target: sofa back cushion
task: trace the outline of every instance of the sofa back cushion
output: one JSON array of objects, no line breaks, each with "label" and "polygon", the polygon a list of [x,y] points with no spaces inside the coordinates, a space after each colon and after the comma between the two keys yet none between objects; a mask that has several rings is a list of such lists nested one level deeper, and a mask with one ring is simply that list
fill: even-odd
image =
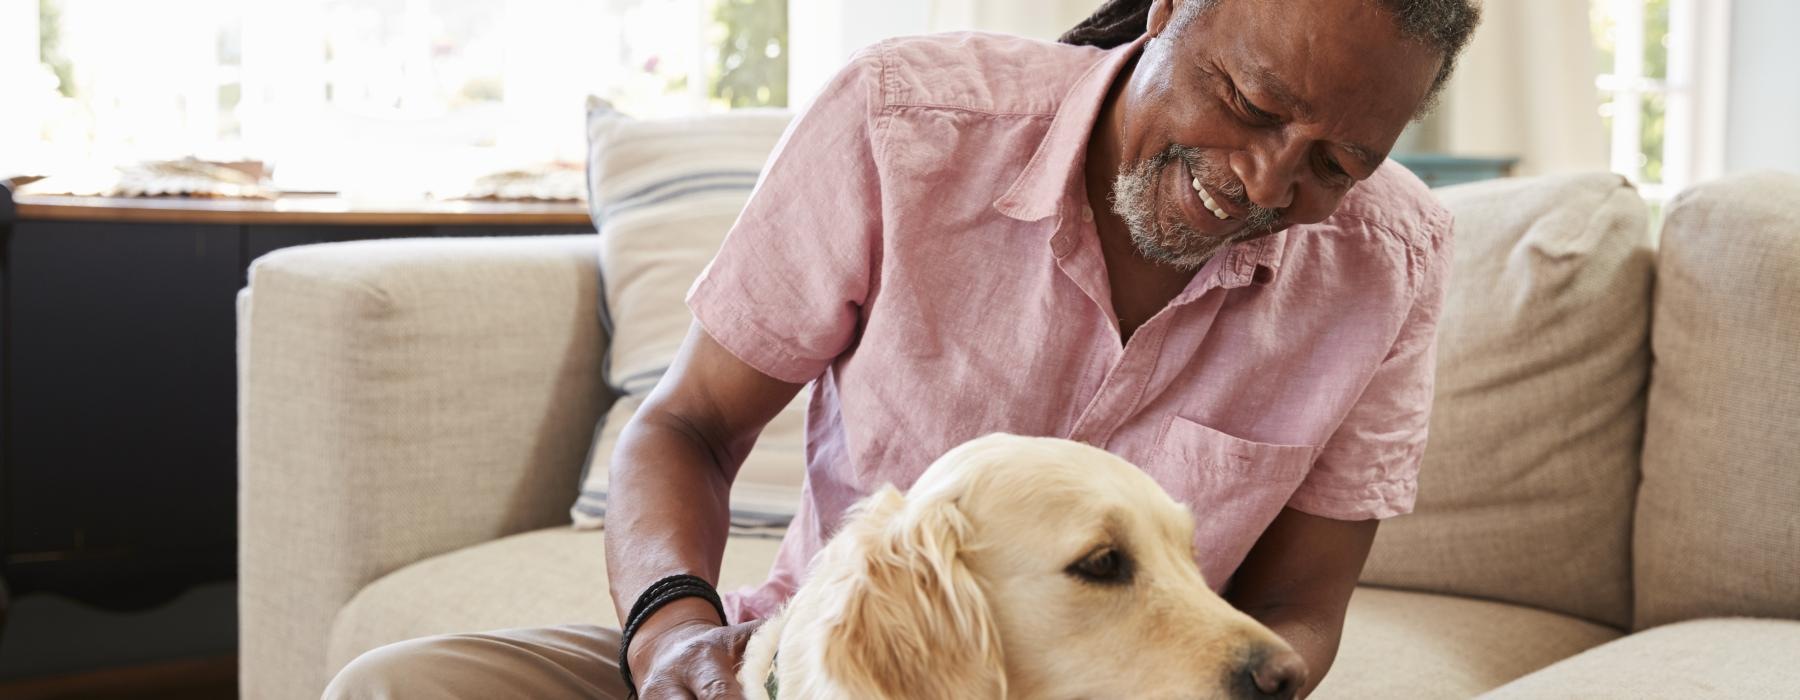
[{"label": "sofa back cushion", "polygon": [[1681,194],[1670,204],[1661,241],[1652,346],[1655,360],[1635,528],[1636,627],[1640,629],[1698,617],[1759,616],[1800,619],[1800,174],[1759,173],[1709,182]]},{"label": "sofa back cushion", "polygon": [[[597,428],[572,516],[577,527],[598,527],[603,524],[611,459],[622,429],[669,366],[693,319],[684,302],[686,291],[715,254],[748,199],[768,157],[792,116],[784,110],[750,110],[668,119],[634,119],[593,98],[588,109],[589,153],[589,206],[600,236],[601,314],[611,339],[602,369],[607,382],[620,397]],[[804,391],[767,426],[739,472],[732,494],[733,523],[747,529],[784,526],[797,508],[804,471],[804,415],[809,393]]]},{"label": "sofa back cushion", "polygon": [[1367,583],[1501,600],[1554,610],[1620,628],[1630,625],[1630,529],[1649,360],[1648,327],[1653,258],[1645,204],[1632,188],[1615,175],[1594,174],[1489,181],[1437,190],[1456,220],[1454,266],[1440,325],[1435,400],[1415,512],[1383,524],[1362,578]]}]

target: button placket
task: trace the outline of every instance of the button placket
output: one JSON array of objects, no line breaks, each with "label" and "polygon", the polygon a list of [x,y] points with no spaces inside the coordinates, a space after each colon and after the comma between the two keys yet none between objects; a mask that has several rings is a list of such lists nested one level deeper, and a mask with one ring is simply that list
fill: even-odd
[{"label": "button placket", "polygon": [[1102,381],[1100,388],[1078,418],[1070,439],[1103,448],[1126,420],[1132,418],[1154,375],[1169,325],[1165,318],[1160,324],[1155,318],[1138,331],[1124,347],[1118,360]]}]

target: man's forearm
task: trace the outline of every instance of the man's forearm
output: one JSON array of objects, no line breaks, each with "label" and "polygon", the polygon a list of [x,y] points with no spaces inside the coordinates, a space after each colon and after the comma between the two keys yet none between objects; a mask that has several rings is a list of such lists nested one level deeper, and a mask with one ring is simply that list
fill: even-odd
[{"label": "man's forearm", "polygon": [[729,528],[729,482],[715,455],[701,443],[677,429],[653,420],[636,420],[624,431],[615,460],[606,519],[605,549],[609,586],[621,623],[639,594],[657,579],[672,573],[692,573],[716,582]]},{"label": "man's forearm", "polygon": [[1308,670],[1308,682],[1295,697],[1308,696],[1323,678],[1335,659],[1339,644],[1343,620],[1342,611],[1327,610],[1314,607],[1290,605],[1245,611],[1285,640],[1305,660]]}]

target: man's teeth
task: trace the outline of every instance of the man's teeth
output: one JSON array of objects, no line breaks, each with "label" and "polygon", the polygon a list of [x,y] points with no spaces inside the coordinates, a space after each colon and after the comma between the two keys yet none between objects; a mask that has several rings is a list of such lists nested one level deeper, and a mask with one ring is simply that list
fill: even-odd
[{"label": "man's teeth", "polygon": [[1205,207],[1219,219],[1222,220],[1229,218],[1229,216],[1218,203],[1214,200],[1203,186],[1197,177],[1192,180],[1191,184],[1193,188],[1199,195]]}]

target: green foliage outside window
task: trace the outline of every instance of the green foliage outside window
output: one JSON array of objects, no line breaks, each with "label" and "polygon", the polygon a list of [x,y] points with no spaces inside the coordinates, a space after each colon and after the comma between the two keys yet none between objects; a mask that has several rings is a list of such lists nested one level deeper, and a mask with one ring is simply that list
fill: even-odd
[{"label": "green foliage outside window", "polygon": [[[1666,100],[1661,93],[1645,93],[1640,106],[1641,132],[1639,148],[1645,182],[1662,182],[1662,172],[1666,109]],[[1665,80],[1667,76],[1669,23],[1670,15],[1669,0],[1644,0],[1644,55],[1643,78]],[[1618,29],[1607,0],[1592,0],[1590,16],[1592,30],[1598,55],[1598,68],[1601,73],[1611,73],[1615,65],[1616,45],[1614,34]],[[1603,119],[1609,134],[1612,127],[1612,115],[1606,114]],[[1602,95],[1609,100],[1611,95]]]},{"label": "green foliage outside window", "polygon": [[58,90],[64,97],[72,97],[74,93],[73,73],[71,64],[68,58],[62,55],[60,47],[60,11],[54,0],[39,0],[39,60],[51,68],[59,82]]},{"label": "green foliage outside window", "polygon": [[715,0],[713,15],[717,32],[722,34],[717,43],[718,55],[709,77],[709,94],[730,107],[782,107],[787,105],[787,0]]}]

